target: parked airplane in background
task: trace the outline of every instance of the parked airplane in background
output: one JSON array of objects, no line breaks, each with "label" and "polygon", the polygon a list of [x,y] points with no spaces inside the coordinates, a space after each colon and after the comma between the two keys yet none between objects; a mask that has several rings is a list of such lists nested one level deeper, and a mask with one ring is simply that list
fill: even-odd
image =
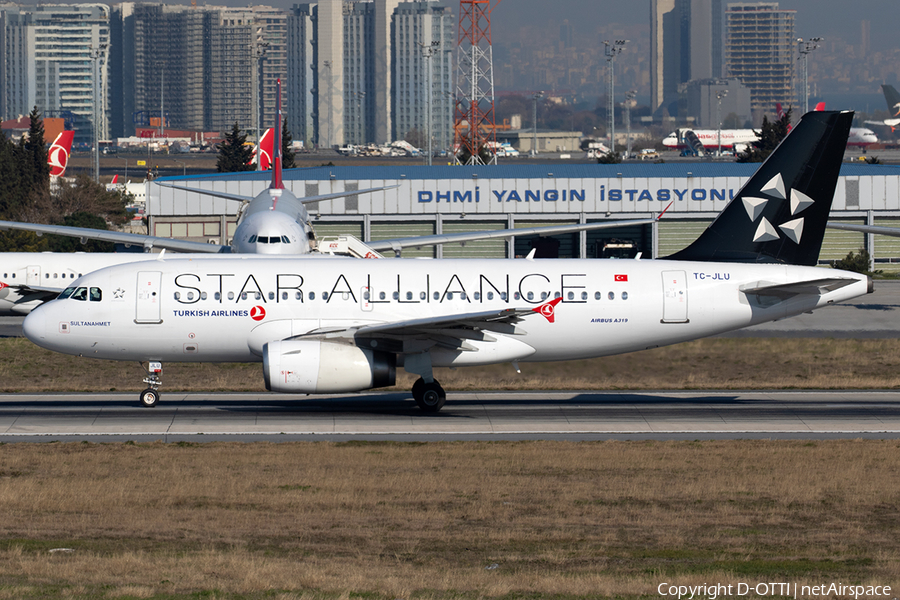
[{"label": "parked airplane in background", "polygon": [[[278,255],[302,255],[311,253],[344,254],[367,258],[381,257],[380,251],[391,251],[398,254],[405,248],[518,236],[542,235],[548,236],[587,230],[594,230],[652,223],[654,219],[619,220],[560,226],[469,232],[382,240],[365,244],[349,236],[328,240],[317,240],[304,204],[390,188],[380,187],[298,198],[282,183],[280,82],[278,86],[277,115],[273,138],[272,177],[270,187],[254,198],[225,193],[165,184],[160,185],[243,202],[233,240],[230,246],[120,232],[51,225],[32,224],[0,221],[0,230],[11,229],[105,241],[152,248],[202,254],[225,253]],[[50,284],[91,272],[101,266],[95,256],[85,254],[19,253],[5,253],[0,260],[0,314],[25,314],[41,303],[57,296],[67,286]],[[145,258],[138,254],[102,254],[110,265],[141,260]]]},{"label": "parked airplane in background", "polygon": [[900,124],[900,93],[892,86],[884,83],[881,87],[886,101],[889,113],[891,117],[882,121],[865,121],[866,124],[870,124],[886,126],[890,127],[892,131]]},{"label": "parked airplane in background", "polygon": [[245,257],[211,256],[189,259],[167,257],[101,269],[72,282],[58,299],[36,309],[25,319],[24,332],[34,343],[54,351],[94,358],[143,361],[149,364],[148,388],[139,395],[144,406],[156,406],[163,362],[262,362],[265,385],[272,391],[291,393],[344,393],[394,384],[397,366],[419,376],[411,393],[424,412],[440,411],[447,395],[434,377],[433,367],[566,360],[617,354],[686,341],[799,314],[871,291],[871,280],[862,274],[815,268],[853,113],[824,112],[807,114],[702,235],[684,250],[664,260],[601,260],[465,259],[368,261],[325,257]]}]

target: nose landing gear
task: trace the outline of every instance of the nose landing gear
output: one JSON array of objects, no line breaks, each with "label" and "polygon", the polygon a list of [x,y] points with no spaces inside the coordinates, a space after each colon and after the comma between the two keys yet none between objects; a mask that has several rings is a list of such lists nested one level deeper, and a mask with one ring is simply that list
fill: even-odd
[{"label": "nose landing gear", "polygon": [[142,379],[149,387],[140,393],[140,402],[144,407],[153,408],[158,404],[160,397],[158,390],[162,383],[160,376],[162,372],[162,367],[161,362],[149,362],[148,367],[148,377]]}]

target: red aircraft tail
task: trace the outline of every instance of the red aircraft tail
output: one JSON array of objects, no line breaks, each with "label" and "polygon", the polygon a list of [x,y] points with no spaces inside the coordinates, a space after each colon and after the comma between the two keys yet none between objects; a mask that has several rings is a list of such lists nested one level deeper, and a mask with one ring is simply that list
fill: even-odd
[{"label": "red aircraft tail", "polygon": [[265,130],[249,163],[255,166],[257,162],[257,155],[260,165],[258,170],[267,170],[271,168],[272,162],[273,140],[274,136],[272,128]]},{"label": "red aircraft tail", "polygon": [[284,187],[282,180],[282,161],[281,156],[282,134],[281,128],[282,124],[281,87],[281,81],[279,77],[276,86],[276,109],[274,129],[272,157],[272,180],[270,186],[273,189],[283,189]]},{"label": "red aircraft tail", "polygon": [[60,177],[64,175],[71,150],[74,137],[74,131],[64,131],[57,136],[52,144],[48,152],[48,164],[50,168],[50,175],[53,177]]}]

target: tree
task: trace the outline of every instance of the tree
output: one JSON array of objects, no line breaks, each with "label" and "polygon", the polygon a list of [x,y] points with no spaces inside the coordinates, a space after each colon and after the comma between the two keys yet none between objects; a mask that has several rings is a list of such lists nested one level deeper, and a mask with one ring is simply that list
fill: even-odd
[{"label": "tree", "polygon": [[781,118],[769,124],[768,118],[764,116],[762,126],[760,130],[757,134],[758,141],[753,143],[746,151],[741,153],[738,157],[737,162],[763,162],[788,134],[790,130],[791,116],[792,110],[788,109]]},{"label": "tree", "polygon": [[[115,252],[115,244],[111,242],[105,242],[94,240],[88,240],[83,245],[78,238],[63,236],[47,235],[50,252]],[[66,216],[63,220],[63,225],[68,226],[101,230],[109,230],[107,223],[102,217],[82,211]]]},{"label": "tree", "polygon": [[26,187],[49,187],[49,174],[48,155],[45,148],[44,129],[41,114],[35,106],[29,115],[30,122],[28,136],[22,138],[21,144],[22,160],[21,164],[23,183]]},{"label": "tree", "polygon": [[27,196],[22,189],[22,175],[20,167],[20,153],[17,146],[4,135],[0,135],[0,218],[7,220],[11,219],[22,207]]},{"label": "tree", "polygon": [[622,162],[622,158],[619,152],[610,151],[600,155],[597,160],[598,164],[617,164]]},{"label": "tree", "polygon": [[292,135],[288,128],[288,122],[286,117],[283,122],[282,133],[282,168],[285,169],[295,168],[295,154],[292,148]]},{"label": "tree", "polygon": [[861,247],[856,255],[852,251],[843,259],[833,261],[832,268],[856,272],[869,275],[882,274],[881,270],[869,271],[870,261],[870,256],[867,250]]},{"label": "tree", "polygon": [[254,169],[254,165],[249,164],[252,157],[253,151],[249,146],[245,145],[247,134],[242,132],[236,121],[230,133],[226,134],[225,140],[217,146],[218,150],[217,169],[218,172],[232,172],[249,171]]}]

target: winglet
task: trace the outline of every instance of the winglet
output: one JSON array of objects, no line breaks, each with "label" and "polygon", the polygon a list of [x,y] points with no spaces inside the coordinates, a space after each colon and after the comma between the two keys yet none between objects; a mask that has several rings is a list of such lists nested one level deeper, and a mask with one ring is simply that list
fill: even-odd
[{"label": "winglet", "polygon": [[281,157],[282,135],[281,129],[282,125],[281,86],[281,79],[279,78],[276,84],[276,109],[272,157],[272,181],[270,187],[273,189],[284,189],[282,178],[282,161]]},{"label": "winglet", "polygon": [[543,304],[531,310],[542,315],[551,323],[555,322],[555,306],[562,301],[562,297],[558,297]]}]

